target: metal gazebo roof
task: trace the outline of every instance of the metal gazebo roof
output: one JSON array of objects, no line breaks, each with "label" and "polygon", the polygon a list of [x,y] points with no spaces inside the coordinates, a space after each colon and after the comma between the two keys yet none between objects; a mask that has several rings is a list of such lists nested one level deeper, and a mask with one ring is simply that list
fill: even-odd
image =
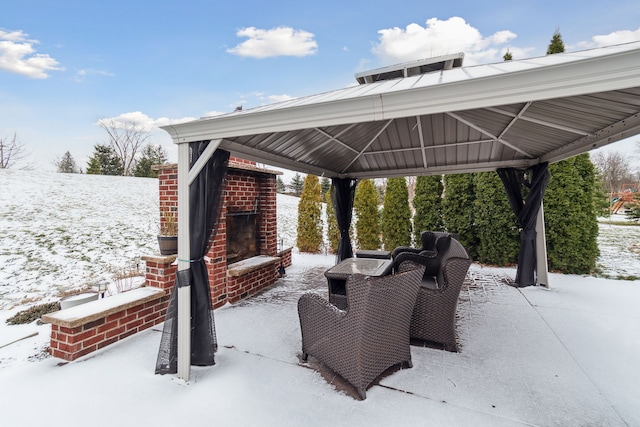
[{"label": "metal gazebo roof", "polygon": [[483,65],[448,69],[430,73],[370,83],[213,117],[163,127],[178,144],[202,140],[217,140],[220,147],[238,156],[270,165],[326,177],[367,178],[486,171],[504,167],[528,167],[541,162],[554,162],[640,133],[640,42],[569,53]]}]

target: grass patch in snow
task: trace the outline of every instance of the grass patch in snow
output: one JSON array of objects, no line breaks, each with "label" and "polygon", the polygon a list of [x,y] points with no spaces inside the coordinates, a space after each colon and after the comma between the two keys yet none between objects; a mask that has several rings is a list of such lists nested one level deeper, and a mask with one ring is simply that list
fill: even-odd
[{"label": "grass patch in snow", "polygon": [[60,302],[51,302],[53,303],[48,303],[37,305],[25,310],[22,310],[6,320],[6,323],[10,325],[24,324],[28,324],[36,320],[40,319],[42,315],[61,310],[60,309]]}]

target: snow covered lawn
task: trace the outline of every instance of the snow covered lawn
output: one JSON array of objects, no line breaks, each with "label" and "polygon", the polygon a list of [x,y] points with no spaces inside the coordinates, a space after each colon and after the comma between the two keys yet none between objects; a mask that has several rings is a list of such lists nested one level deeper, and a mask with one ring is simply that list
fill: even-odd
[{"label": "snow covered lawn", "polygon": [[[471,268],[475,284],[461,294],[458,329],[462,350],[458,355],[428,348],[411,347],[415,368],[396,372],[368,390],[366,401],[360,403],[335,387],[310,366],[298,363],[300,340],[295,302],[301,293],[311,290],[327,293],[322,271],[334,263],[334,256],[293,254],[294,265],[287,269],[287,277],[262,295],[215,311],[220,346],[216,367],[194,368],[188,385],[172,376],[153,375],[161,328],[156,327],[67,365],[47,355],[50,326],[36,324],[7,326],[6,319],[19,310],[36,303],[57,300],[62,293],[97,283],[111,282],[124,271],[144,271],[138,260],[141,255],[156,253],[157,205],[157,181],[149,179],[53,174],[1,170],[0,175],[0,357],[0,415],[3,425],[37,426],[114,425],[283,425],[424,425],[426,419],[432,425],[640,425],[640,367],[640,322],[636,311],[640,295],[640,281],[624,281],[584,276],[551,274],[551,291],[538,288],[515,289],[501,284],[502,276],[514,277],[515,269]],[[600,225],[599,244],[602,254],[597,263],[607,277],[640,276],[639,254],[629,249],[640,241],[640,228]],[[278,236],[286,248],[295,245],[297,198],[278,195]]]}]

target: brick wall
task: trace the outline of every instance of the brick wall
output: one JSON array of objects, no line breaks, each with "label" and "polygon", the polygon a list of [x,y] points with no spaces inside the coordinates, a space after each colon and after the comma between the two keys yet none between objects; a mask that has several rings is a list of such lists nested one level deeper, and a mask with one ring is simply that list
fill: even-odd
[{"label": "brick wall", "polygon": [[[87,303],[81,307],[74,307],[56,312],[43,316],[43,321],[51,323],[50,354],[55,357],[71,361],[114,343],[164,321],[169,296],[164,292],[159,292],[152,295],[144,295],[139,303],[131,302],[119,308],[106,309],[102,315],[100,311],[101,303],[106,300],[99,300]],[[99,308],[97,312],[85,316],[71,317],[71,320],[65,318],[65,312],[76,309],[87,311],[86,307],[91,304]],[[148,289],[141,292],[147,293]],[[107,299],[118,297],[114,296]]]}]

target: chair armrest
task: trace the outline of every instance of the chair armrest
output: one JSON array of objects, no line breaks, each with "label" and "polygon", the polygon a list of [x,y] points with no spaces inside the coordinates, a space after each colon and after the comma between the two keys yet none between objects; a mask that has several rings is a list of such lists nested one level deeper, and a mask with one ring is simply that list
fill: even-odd
[{"label": "chair armrest", "polygon": [[443,264],[437,277],[438,287],[437,289],[423,288],[424,292],[436,294],[440,293],[457,292],[460,290],[472,261],[468,258],[450,257]]},{"label": "chair armrest", "polygon": [[317,321],[335,322],[344,317],[347,312],[336,307],[320,295],[313,293],[306,293],[299,298],[298,305],[298,313],[305,318],[319,320]]},{"label": "chair armrest", "polygon": [[397,255],[404,252],[413,253],[419,253],[422,249],[418,248],[414,248],[406,246],[400,246],[391,251],[391,259],[395,259]]}]

